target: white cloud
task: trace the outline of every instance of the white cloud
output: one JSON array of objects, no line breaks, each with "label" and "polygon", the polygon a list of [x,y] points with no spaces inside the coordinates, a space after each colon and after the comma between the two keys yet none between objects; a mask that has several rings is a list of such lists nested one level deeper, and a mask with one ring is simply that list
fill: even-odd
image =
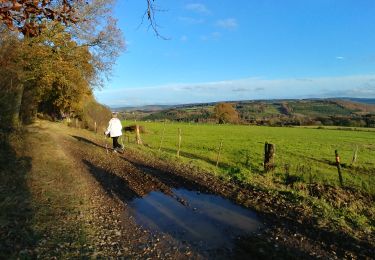
[{"label": "white cloud", "polygon": [[186,35],[182,35],[180,38],[180,41],[185,42],[189,39],[188,38]]},{"label": "white cloud", "polygon": [[211,13],[209,9],[203,4],[199,3],[191,3],[193,4],[188,4],[185,6],[185,10],[186,9],[190,11],[196,12],[198,13],[209,14]]},{"label": "white cloud", "polygon": [[219,32],[212,32],[211,35],[211,37],[216,38],[217,38],[221,37],[221,33]]},{"label": "white cloud", "polygon": [[221,33],[219,32],[213,32],[207,35],[203,35],[199,38],[203,41],[216,40],[220,38],[221,37]]},{"label": "white cloud", "polygon": [[233,18],[229,18],[225,19],[222,19],[217,21],[216,24],[218,26],[225,29],[236,29],[238,26],[237,20]]},{"label": "white cloud", "polygon": [[336,59],[339,60],[344,60],[346,58],[342,56],[337,56]]},{"label": "white cloud", "polygon": [[[298,98],[360,97],[375,98],[375,75],[358,75],[354,76],[304,78],[302,81],[300,78],[278,79],[266,79],[257,77],[233,80],[206,82],[189,84],[185,83],[168,84],[159,86],[138,88],[127,88],[110,90],[96,91],[96,95],[99,101],[108,105],[131,105],[164,104],[174,104],[236,100],[271,99]],[[128,100],[128,103],[118,102],[121,100]]]},{"label": "white cloud", "polygon": [[200,24],[204,23],[205,21],[205,20],[200,18],[196,19],[198,18],[186,17],[178,17],[178,21],[179,20],[184,23],[187,24],[193,25]]}]

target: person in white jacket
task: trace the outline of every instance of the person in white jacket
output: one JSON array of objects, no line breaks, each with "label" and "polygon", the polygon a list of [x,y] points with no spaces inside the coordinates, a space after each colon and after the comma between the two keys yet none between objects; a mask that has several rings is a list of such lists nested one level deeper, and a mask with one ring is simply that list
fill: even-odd
[{"label": "person in white jacket", "polygon": [[122,134],[122,126],[121,121],[117,118],[118,114],[115,112],[112,113],[112,118],[110,119],[108,127],[106,131],[105,130],[105,135],[109,136],[108,135],[112,138],[113,142],[113,148],[115,152],[117,148],[122,149],[123,147],[119,144],[118,139]]}]

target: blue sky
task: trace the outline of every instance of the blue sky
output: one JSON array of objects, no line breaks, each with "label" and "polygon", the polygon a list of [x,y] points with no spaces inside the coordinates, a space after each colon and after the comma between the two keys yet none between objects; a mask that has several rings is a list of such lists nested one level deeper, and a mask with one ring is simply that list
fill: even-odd
[{"label": "blue sky", "polygon": [[113,76],[104,89],[95,91],[95,95],[100,102],[112,106],[134,106],[152,104],[174,104],[233,100],[348,96],[357,97],[375,97],[375,0],[238,0],[234,1],[224,0],[191,1],[187,0],[154,0],[162,11],[156,14],[156,20],[160,27],[159,32],[170,40],[157,39],[152,31],[148,29],[146,20],[140,27],[147,0],[118,0],[115,15],[123,32],[128,48],[119,58],[113,72]]}]

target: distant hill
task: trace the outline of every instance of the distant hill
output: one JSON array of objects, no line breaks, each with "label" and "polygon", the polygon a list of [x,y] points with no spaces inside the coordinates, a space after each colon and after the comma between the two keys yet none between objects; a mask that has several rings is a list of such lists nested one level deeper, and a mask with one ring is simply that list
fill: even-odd
[{"label": "distant hill", "polygon": [[[231,103],[239,114],[241,123],[246,124],[269,125],[279,126],[290,125],[332,125],[362,127],[375,127],[375,99],[336,98],[334,99],[271,100],[230,101],[225,103]],[[163,120],[193,122],[216,122],[214,111],[215,105],[222,102],[213,102],[211,103],[185,104],[172,106],[147,106],[135,108],[122,108],[122,116],[127,119],[159,121]]]},{"label": "distant hill", "polygon": [[168,109],[176,106],[170,105],[144,105],[146,106],[141,106],[135,107],[137,106],[131,107],[112,107],[112,110],[117,111],[127,112],[132,111],[142,111],[151,112],[163,110]]},{"label": "distant hill", "polygon": [[375,104],[375,98],[342,98],[340,99],[348,100],[360,103],[369,104]]}]

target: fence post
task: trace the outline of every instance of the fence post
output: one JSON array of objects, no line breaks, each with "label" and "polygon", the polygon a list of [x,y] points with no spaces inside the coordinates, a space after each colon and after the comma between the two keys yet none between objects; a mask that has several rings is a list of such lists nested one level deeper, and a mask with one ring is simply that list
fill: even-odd
[{"label": "fence post", "polygon": [[140,135],[139,125],[136,125],[136,142],[138,145],[142,145],[142,141]]},{"label": "fence post", "polygon": [[95,133],[97,133],[97,122],[95,120],[94,127]]},{"label": "fence post", "polygon": [[178,128],[178,144],[177,157],[181,156],[180,155],[181,141],[182,139],[181,134],[181,130],[182,129]]},{"label": "fence post", "polygon": [[158,151],[159,150],[160,152],[161,149],[164,137],[165,131],[166,122],[164,120],[164,124],[162,134],[160,143]]},{"label": "fence post", "polygon": [[275,149],[275,145],[267,142],[265,142],[265,146],[264,163],[264,170],[265,172],[269,172],[271,170],[275,167],[274,162]]},{"label": "fence post", "polygon": [[358,145],[357,145],[355,150],[353,156],[352,160],[351,165],[354,165],[356,163],[358,150]]},{"label": "fence post", "polygon": [[221,140],[217,156],[216,165],[217,168],[219,164],[219,161],[220,157],[223,144],[223,140]]},{"label": "fence post", "polygon": [[338,171],[340,185],[343,186],[343,180],[341,171],[340,158],[338,152],[338,150],[335,150],[335,156],[336,164]]}]

